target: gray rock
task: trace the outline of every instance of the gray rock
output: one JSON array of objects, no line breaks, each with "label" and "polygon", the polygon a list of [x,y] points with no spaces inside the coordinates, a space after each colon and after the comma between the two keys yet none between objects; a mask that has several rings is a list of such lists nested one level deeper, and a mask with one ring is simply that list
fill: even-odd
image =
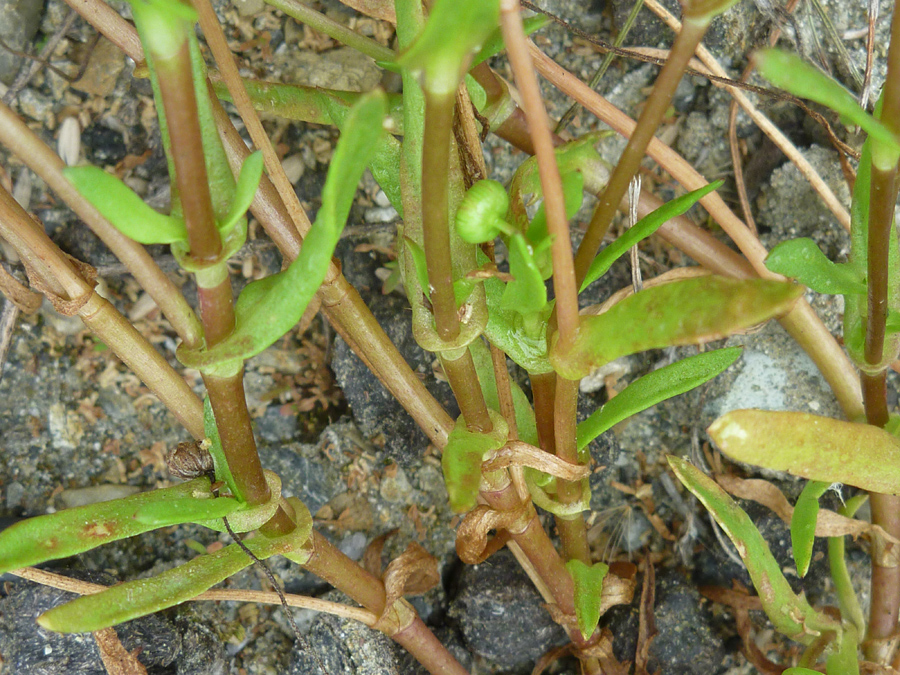
[{"label": "gray rock", "polygon": [[[42,0],[0,0],[0,38],[12,49],[25,52],[25,47],[35,36],[39,27],[43,4]],[[0,81],[6,84],[11,84],[22,64],[23,59],[10,53],[6,50],[0,50]]]},{"label": "gray rock", "polygon": [[[0,653],[9,672],[37,675],[62,675],[71,673],[102,674],[106,672],[100,659],[99,649],[90,634],[62,634],[36,628],[35,621],[40,614],[75,598],[75,594],[26,582],[12,584],[12,592],[0,602]],[[167,667],[173,664],[182,650],[181,636],[171,623],[158,615],[151,615],[116,627],[116,631],[124,647],[130,651],[140,647],[139,661],[148,667]],[[114,578],[104,574],[93,574],[89,580],[109,584],[114,582]]]},{"label": "gray rock", "polygon": [[[710,603],[702,598],[690,581],[677,570],[657,570],[654,618],[658,632],[650,644],[648,672],[677,673],[681,675],[717,675],[728,670],[727,653],[713,626],[713,617],[709,607]],[[615,607],[602,619],[616,637],[613,642],[615,657],[621,661],[634,661],[638,629],[639,611],[636,600],[632,605]],[[642,590],[640,584],[635,593],[635,598],[639,598]]]},{"label": "gray rock", "polygon": [[[289,675],[401,675],[393,642],[382,633],[353,620],[322,613],[315,621],[306,636],[307,646],[295,645],[291,658]],[[342,594],[333,592],[325,595],[326,599],[344,602],[349,600]],[[321,665],[326,669],[324,674]]]},{"label": "gray rock", "polygon": [[505,671],[530,672],[534,662],[549,649],[565,643],[568,639],[562,628],[552,621],[542,606],[543,601],[527,576],[509,552],[503,551],[494,555],[482,564],[464,567],[460,575],[458,593],[451,603],[450,616],[457,620],[466,643],[470,649]]}]

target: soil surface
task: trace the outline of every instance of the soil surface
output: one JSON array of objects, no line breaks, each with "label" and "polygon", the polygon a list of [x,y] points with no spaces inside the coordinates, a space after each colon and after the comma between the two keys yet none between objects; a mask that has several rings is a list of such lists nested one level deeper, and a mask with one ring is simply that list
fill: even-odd
[{"label": "soil surface", "polygon": [[[449,509],[437,450],[324,320],[311,311],[296,329],[247,365],[246,390],[264,465],[282,476],[285,494],[299,496],[315,517],[316,528],[348,555],[359,560],[373,539],[392,532],[381,553],[385,565],[415,541],[439,560],[441,584],[410,602],[471,673],[528,673],[543,655],[567,641],[543,607],[541,598],[512,556],[503,551],[477,566],[464,566],[455,555],[457,518]],[[708,599],[707,586],[750,588],[749,577],[729,543],[666,468],[665,454],[687,456],[704,466],[719,459],[704,429],[724,411],[749,407],[842,416],[833,396],[812,362],[775,322],[712,346],[744,344],[743,359],[712,383],[635,416],[593,442],[589,536],[595,559],[637,565],[639,581],[633,604],[613,609],[601,621],[613,632],[616,658],[634,662],[638,648],[640,597],[651,563],[655,571],[655,635],[647,653],[647,672],[707,675],[755,672],[745,657],[733,610]],[[190,437],[157,398],[76,319],[61,316],[46,302],[37,313],[19,316],[0,373],[0,529],[23,518],[174,484],[164,464],[165,453]],[[0,36],[11,49],[38,51],[57,33],[62,36],[49,61],[24,78],[34,61],[0,52],[0,89],[29,126],[74,163],[87,161],[115,172],[155,208],[166,209],[169,198],[165,164],[148,81],[134,77],[134,64],[80,19],[72,20],[62,0],[48,0],[45,6],[0,2]],[[292,610],[308,645],[298,645],[283,609],[267,605],[205,602],[188,604],[116,628],[121,641],[155,675],[314,673],[323,664],[329,674],[419,673],[421,668],[385,636],[349,619]],[[400,86],[370,61],[255,0],[220,1],[215,6],[245,76],[350,90]],[[409,304],[401,291],[386,292],[394,258],[397,213],[367,173],[337,252],[345,273],[418,375],[453,417],[459,413],[434,357],[418,348],[411,334]],[[766,247],[799,236],[812,236],[832,260],[845,260],[850,239],[798,172],[741,112],[736,127],[754,219]],[[156,307],[98,240],[20,160],[1,151],[0,180],[42,223],[60,248],[97,268],[106,295],[176,368],[176,336]],[[72,595],[5,576],[0,587],[0,673],[106,673],[91,635],[62,636],[38,629],[34,617]],[[46,565],[52,571],[103,584],[152,576],[230,543],[230,537],[196,526],[179,525]],[[709,179],[726,177],[724,192],[740,214],[727,139],[729,96],[703,78],[690,75],[680,86],[660,135]],[[327,127],[272,118],[265,122],[305,208],[314,216],[337,132]],[[714,22],[706,43],[732,76],[739,77],[750,51],[764,41],[778,22],[745,1]],[[835,604],[823,546],[818,542],[807,579],[797,579],[787,526],[767,508],[742,501],[793,585],[815,604]],[[805,153],[846,205],[850,197],[837,156],[825,133],[794,106],[764,99],[765,110]],[[584,381],[578,410],[583,418],[641,375],[697,351],[681,348],[629,356]],[[624,24],[630,2],[546,1],[541,5],[587,33],[609,41]],[[534,38],[539,47],[582,79],[589,80],[604,58],[599,47],[553,22]],[[617,58],[597,89],[635,117],[658,70],[653,65]],[[282,268],[279,253],[252,221],[249,240],[233,268],[234,289]],[[761,611],[751,611],[748,631],[760,653],[780,664],[794,665],[801,647],[774,634]],[[269,564],[286,592],[348,601],[288,560],[275,557]],[[359,15],[334,0],[311,2],[335,20],[391,46],[393,27]],[[824,37],[820,55],[855,92],[852,69],[865,66],[865,40],[843,39],[849,61]],[[650,239],[639,247],[644,277],[695,263],[667,244]],[[811,54],[824,30],[821,18],[799,12],[782,26],[786,42]],[[492,136],[484,144],[491,176],[506,181],[526,156]],[[666,48],[672,37],[645,9],[624,45]],[[583,296],[589,305],[632,283],[629,262],[622,260]],[[841,36],[865,26],[864,8],[827,2],[824,9]],[[665,200],[683,192],[669,176],[647,162],[643,186]],[[150,250],[193,303],[197,290],[163,246]],[[843,305],[834,298],[807,294],[831,331],[839,335]],[[253,565],[224,582],[230,588],[271,590],[270,581]],[[867,556],[848,542],[850,567],[862,601],[867,602]],[[570,138],[603,127],[593,116],[579,110],[565,132]],[[558,119],[571,103],[543,81],[549,113]],[[793,502],[803,485],[787,476],[769,477]],[[588,196],[572,227],[577,243],[596,200]],[[604,158],[613,163],[625,143],[613,136],[599,144]],[[0,259],[14,274],[22,271],[11,248],[3,244]],[[700,208],[689,217],[724,238]],[[553,672],[575,673],[576,663],[563,657]],[[183,371],[188,383],[202,396],[199,373]],[[887,37],[877,40],[876,64],[882,63]],[[513,375],[528,390],[526,374],[510,363]],[[836,509],[841,496],[829,493],[822,505]],[[499,57],[492,64],[511,79],[506,63]],[[884,73],[878,64],[873,74],[876,92]],[[897,406],[894,380],[888,398]]]}]

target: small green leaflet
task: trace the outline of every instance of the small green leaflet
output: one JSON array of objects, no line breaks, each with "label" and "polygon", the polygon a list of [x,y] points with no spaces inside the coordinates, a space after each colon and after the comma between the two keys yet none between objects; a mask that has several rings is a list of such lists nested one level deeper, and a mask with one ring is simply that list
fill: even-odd
[{"label": "small green leaflet", "polygon": [[213,459],[216,479],[224,481],[233,495],[240,501],[246,502],[246,498],[241,494],[231,473],[222,446],[211,404],[208,395],[204,399],[204,432],[210,444],[208,449]]},{"label": "small green leaflet", "polygon": [[[478,54],[475,56],[471,65],[473,67],[498,54],[506,48],[504,43],[501,30],[497,27],[487,39]],[[528,36],[539,30],[550,23],[551,19],[547,16],[538,14],[534,16],[523,19],[523,27],[525,35]]]},{"label": "small green leaflet", "polygon": [[576,616],[580,631],[585,640],[589,639],[596,629],[599,622],[603,581],[609,570],[608,565],[598,562],[589,567],[580,560],[573,559],[566,562],[566,568],[573,580],[574,586],[574,600]]},{"label": "small green leaflet", "polygon": [[643,218],[626,231],[613,242],[602,250],[592,262],[582,284],[579,292],[583,291],[592,283],[606,273],[614,262],[640,241],[650,236],[666,222],[686,212],[703,197],[720,187],[725,181],[718,180],[699,189],[688,193],[668,202]]},{"label": "small green leaflet", "polygon": [[594,439],[618,423],[663,401],[693,389],[715,377],[735,362],[742,352],[743,347],[732,347],[711,351],[692,356],[649,373],[632,383],[577,426],[577,447],[580,452]]},{"label": "small green leaflet", "polygon": [[506,440],[508,431],[499,414],[490,415],[495,424],[494,432],[486,433],[477,433],[468,431],[463,416],[458,418],[442,454],[442,469],[451,508],[455,513],[463,513],[474,508],[482,477],[481,466],[487,453],[502,447]]},{"label": "small green leaflet", "polygon": [[848,264],[837,264],[828,259],[810,238],[799,238],[780,243],[770,252],[765,262],[767,268],[772,271],[795,279],[816,292],[826,294],[863,294],[867,292],[866,285],[854,272],[854,268]]},{"label": "small green leaflet", "polygon": [[819,499],[830,488],[831,483],[810,480],[804,488],[797,500],[792,516],[790,527],[792,550],[798,573],[801,578],[805,577],[808,571],[812,556],[816,525],[819,509]]}]

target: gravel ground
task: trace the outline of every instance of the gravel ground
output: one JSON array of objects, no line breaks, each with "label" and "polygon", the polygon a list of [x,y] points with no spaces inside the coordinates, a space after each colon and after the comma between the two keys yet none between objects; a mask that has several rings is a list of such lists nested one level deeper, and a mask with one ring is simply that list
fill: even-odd
[{"label": "gravel ground", "polygon": [[[478,566],[463,566],[455,555],[455,519],[448,506],[437,451],[324,321],[316,318],[250,362],[245,383],[264,464],[284,477],[286,493],[301,497],[315,516],[318,529],[357,560],[374,538],[396,529],[382,552],[385,563],[416,541],[439,560],[442,584],[410,602],[472,673],[528,673],[540,655],[566,641],[521,569],[504,553]],[[744,359],[711,384],[638,415],[594,442],[591,450],[600,469],[592,475],[590,536],[595,555],[603,560],[656,565],[656,639],[651,643],[649,672],[714,674],[753,672],[742,655],[732,614],[697,591],[703,585],[750,584],[745,571],[718,541],[706,515],[675,486],[665,467],[665,454],[700,456],[708,447],[704,429],[718,415],[741,406],[804,411],[839,417],[840,411],[818,370],[776,323],[726,342],[745,345]],[[0,526],[88,501],[110,499],[169,484],[164,453],[189,437],[153,395],[83,327],[45,304],[38,313],[19,318],[0,380]],[[251,604],[196,603],[127,624],[118,632],[126,649],[138,648],[150,673],[312,673],[321,661],[329,673],[415,673],[418,667],[388,639],[351,621],[293,610],[310,648],[297,645],[283,609]],[[168,199],[165,165],[146,80],[132,78],[134,65],[77,18],[54,53],[54,71],[41,67],[18,92],[17,76],[30,62],[1,53],[0,81],[13,88],[17,112],[54,148],[67,118],[78,123],[81,159],[119,171],[151,205],[166,206]],[[381,77],[375,65],[254,0],[216,4],[248,76],[349,89],[371,89]],[[343,269],[429,390],[456,415],[451,392],[411,336],[407,298],[381,289],[393,255],[396,213],[367,175],[338,252]],[[828,255],[839,261],[848,253],[848,237],[798,174],[741,113],[737,128],[748,168],[748,188],[763,243],[770,246],[786,238],[812,235]],[[1,155],[0,179],[41,221],[63,250],[99,268],[110,299],[175,366],[176,335],[103,246],[16,158]],[[104,673],[95,643],[86,636],[60,636],[35,628],[36,614],[63,601],[65,594],[8,577],[0,588],[0,673]],[[228,536],[187,525],[157,531],[50,565],[51,569],[101,583],[152,576],[230,542]],[[730,175],[726,95],[699,77],[683,82],[661,134],[709,179]],[[337,132],[317,125],[266,121],[302,201],[314,212]],[[747,53],[767,35],[772,23],[746,1],[715,22],[706,43],[734,77],[744,68]],[[0,37],[13,48],[40,44],[63,27],[68,12],[62,1],[0,4]],[[795,109],[779,103],[766,108],[846,202],[849,198],[836,155],[821,132]],[[579,408],[584,416],[641,374],[693,351],[682,349],[631,356],[583,390]],[[544,7],[606,40],[629,12],[629,2],[546,1]],[[617,59],[598,89],[634,116],[655,74],[655,66]],[[604,57],[596,47],[553,24],[536,38],[538,45],[582,79],[588,79]],[[260,232],[241,254],[234,287],[279,270],[281,260]],[[614,633],[617,658],[634,661],[638,626],[638,597],[630,607],[615,608],[604,620]],[[786,525],[760,506],[745,503],[784,569],[793,567]],[[286,591],[337,599],[326,585],[281,558],[270,562]],[[388,44],[392,30],[330,1],[318,3],[331,17]],[[642,245],[642,270],[647,277],[690,261],[664,243]],[[492,176],[507,180],[524,156],[491,137],[484,144]],[[824,554],[816,556],[803,588],[811,599],[834,604]],[[667,46],[668,30],[654,20],[641,20],[626,45]],[[826,8],[839,33],[864,26],[864,9],[829,2]],[[627,263],[621,262],[590,292],[594,302],[631,282]],[[808,295],[830,329],[838,333],[842,307],[835,299]],[[252,566],[225,583],[232,588],[269,589],[265,575]],[[193,301],[197,292],[161,246],[151,250]],[[764,619],[754,616],[773,659],[784,659],[796,647],[764,632]],[[815,22],[801,12],[787,35],[811,46]],[[652,168],[647,181],[663,199],[677,194],[671,178]],[[559,118],[570,102],[542,82],[550,113]],[[850,549],[851,567],[863,592],[868,574],[861,551]],[[599,127],[592,116],[580,111],[567,131],[574,136]],[[624,143],[613,137],[599,146],[606,160],[614,162]],[[848,68],[826,43],[825,57],[848,83]],[[853,63],[864,62],[864,41],[846,41]],[[780,476],[775,483],[793,500],[802,485]],[[589,197],[576,219],[576,232],[589,219],[593,202]],[[199,375],[188,372],[188,382],[201,393]],[[575,672],[573,663],[562,660],[557,672]],[[691,216],[701,225],[707,220],[699,209]],[[730,178],[723,192],[736,196]]]}]

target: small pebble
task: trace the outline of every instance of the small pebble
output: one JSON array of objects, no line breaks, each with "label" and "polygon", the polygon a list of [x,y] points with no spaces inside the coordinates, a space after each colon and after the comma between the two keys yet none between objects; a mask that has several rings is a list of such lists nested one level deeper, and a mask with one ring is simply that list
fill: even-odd
[{"label": "small pebble", "polygon": [[57,148],[58,154],[67,167],[72,167],[77,165],[81,154],[81,127],[76,117],[66,117],[60,125]]},{"label": "small pebble", "polygon": [[282,162],[282,166],[288,179],[291,184],[296,184],[305,173],[306,165],[303,157],[300,153],[296,153],[285,158]]}]

